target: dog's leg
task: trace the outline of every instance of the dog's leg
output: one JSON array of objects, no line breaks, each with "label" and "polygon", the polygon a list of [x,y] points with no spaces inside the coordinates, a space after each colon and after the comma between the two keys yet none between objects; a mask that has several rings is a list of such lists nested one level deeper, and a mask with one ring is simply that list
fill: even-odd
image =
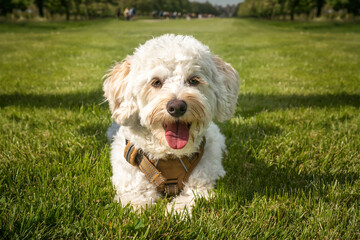
[{"label": "dog's leg", "polygon": [[171,202],[167,205],[167,209],[169,212],[173,209],[178,213],[186,209],[190,214],[195,201],[195,198],[201,197],[207,199],[209,199],[214,196],[213,193],[213,185],[207,185],[209,186],[204,186],[193,188],[189,187],[185,187],[184,189],[179,196],[178,196]]},{"label": "dog's leg", "polygon": [[114,201],[119,202],[121,202],[122,206],[124,206],[124,207],[129,204],[134,207],[135,210],[143,208],[145,208],[147,204],[149,206],[156,203],[158,199],[162,198],[161,197],[161,193],[160,195],[155,189],[133,189],[135,190],[123,191],[117,191],[117,193],[114,199]]},{"label": "dog's leg", "polygon": [[111,158],[112,171],[113,175],[111,178],[112,184],[116,192],[116,197],[115,195],[114,201],[119,202],[124,206],[131,204],[136,209],[149,205],[156,202],[162,195],[156,190],[156,186],[147,179],[144,175],[137,167],[133,166],[126,161],[124,157],[125,139],[120,129],[114,138],[114,142],[112,143]]}]

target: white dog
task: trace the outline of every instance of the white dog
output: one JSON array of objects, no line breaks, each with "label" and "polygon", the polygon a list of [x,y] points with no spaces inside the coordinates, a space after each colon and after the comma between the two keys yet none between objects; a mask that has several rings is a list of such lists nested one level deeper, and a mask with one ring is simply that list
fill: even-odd
[{"label": "white dog", "polygon": [[173,200],[169,203],[168,208],[174,207],[175,211],[190,209],[196,196],[208,198],[218,179],[224,176],[225,172],[222,165],[222,154],[225,149],[225,138],[220,132],[218,127],[213,123],[213,118],[222,121],[232,118],[237,100],[240,79],[237,73],[229,64],[224,62],[218,57],[211,54],[209,48],[191,36],[171,35],[167,34],[148,41],[136,49],[133,55],[129,56],[122,62],[114,66],[106,76],[103,88],[115,122],[108,130],[108,136],[112,138],[111,162],[113,174],[112,182],[117,193],[115,199],[125,205],[129,203],[137,208],[153,203],[165,196],[172,196]]}]

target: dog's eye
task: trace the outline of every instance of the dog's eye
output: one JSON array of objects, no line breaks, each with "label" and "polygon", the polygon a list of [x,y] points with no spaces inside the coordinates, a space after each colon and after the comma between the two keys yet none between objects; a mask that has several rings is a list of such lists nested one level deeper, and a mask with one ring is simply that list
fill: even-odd
[{"label": "dog's eye", "polygon": [[151,83],[152,86],[156,88],[161,88],[163,83],[162,82],[160,79],[156,78],[154,78]]},{"label": "dog's eye", "polygon": [[191,86],[197,86],[200,82],[200,78],[196,76],[191,77],[188,81],[188,84]]}]

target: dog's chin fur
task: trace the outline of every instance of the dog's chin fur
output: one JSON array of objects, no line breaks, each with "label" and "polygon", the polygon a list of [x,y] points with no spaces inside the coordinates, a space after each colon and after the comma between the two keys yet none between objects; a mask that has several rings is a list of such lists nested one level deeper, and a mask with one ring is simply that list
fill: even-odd
[{"label": "dog's chin fur", "polygon": [[[150,158],[161,159],[171,154],[179,157],[188,156],[198,151],[201,141],[206,137],[206,143],[203,156],[199,163],[190,176],[182,192],[168,205],[176,210],[188,209],[192,206],[195,196],[208,197],[217,180],[225,175],[221,161],[223,152],[225,148],[225,139],[212,119],[223,121],[229,119],[234,113],[240,79],[236,71],[228,64],[222,61],[219,57],[212,55],[207,47],[192,37],[187,36],[164,35],[148,41],[137,49],[132,56],[128,56],[123,62],[114,66],[105,77],[104,88],[105,96],[109,103],[115,123],[109,128],[107,135],[112,141],[111,162],[113,173],[112,182],[117,193],[115,199],[125,205],[130,202],[135,208],[156,202],[162,196],[139,169],[127,163],[124,157],[125,139],[131,141],[137,148],[141,148]],[[179,149],[171,148],[165,137],[166,125],[179,121],[188,127],[189,137],[186,145]],[[174,99],[184,101],[188,107],[181,116],[172,116],[167,109],[167,104]]]}]

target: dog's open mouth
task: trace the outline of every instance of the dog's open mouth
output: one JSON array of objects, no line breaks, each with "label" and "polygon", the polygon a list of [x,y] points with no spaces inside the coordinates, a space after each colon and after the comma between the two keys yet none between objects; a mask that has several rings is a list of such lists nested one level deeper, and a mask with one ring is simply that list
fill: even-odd
[{"label": "dog's open mouth", "polygon": [[191,125],[191,123],[188,123],[180,121],[178,121],[171,123],[163,124],[163,126],[165,130],[165,137],[169,146],[174,149],[181,149],[185,147],[189,139],[189,133]]}]

